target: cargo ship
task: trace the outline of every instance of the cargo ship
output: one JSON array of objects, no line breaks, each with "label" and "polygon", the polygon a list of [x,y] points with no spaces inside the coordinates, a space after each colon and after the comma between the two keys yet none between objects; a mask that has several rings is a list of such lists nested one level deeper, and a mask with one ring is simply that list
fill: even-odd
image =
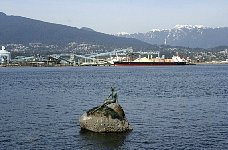
[{"label": "cargo ship", "polygon": [[134,59],[136,60],[122,60],[114,61],[114,66],[164,66],[185,65],[190,65],[187,60],[184,59],[179,57],[180,56],[174,56],[170,59],[160,58],[161,57],[153,58],[149,58],[145,57]]}]

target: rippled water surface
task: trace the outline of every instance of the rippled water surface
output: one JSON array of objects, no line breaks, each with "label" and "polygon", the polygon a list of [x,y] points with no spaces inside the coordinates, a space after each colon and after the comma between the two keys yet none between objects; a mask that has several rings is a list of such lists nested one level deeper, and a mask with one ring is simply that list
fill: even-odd
[{"label": "rippled water surface", "polygon": [[[197,65],[194,66],[152,67],[77,67],[43,68],[0,68],[0,149],[81,149],[85,150],[104,149],[169,149],[195,149],[228,150],[228,65]],[[115,86],[118,90],[119,98],[119,102],[124,109],[127,117],[134,130],[128,133],[115,134],[113,133],[99,134],[80,130],[78,118],[87,110],[102,103],[105,98],[109,95],[111,86]]]}]

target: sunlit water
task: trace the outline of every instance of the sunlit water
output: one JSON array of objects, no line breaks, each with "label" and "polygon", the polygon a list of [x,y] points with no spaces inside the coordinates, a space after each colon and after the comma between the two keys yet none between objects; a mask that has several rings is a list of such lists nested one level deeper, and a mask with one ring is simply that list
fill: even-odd
[{"label": "sunlit water", "polygon": [[[76,67],[42,68],[0,68],[0,149],[81,149],[85,150],[106,149],[171,149],[199,149],[228,150],[228,65],[197,65],[194,66],[152,67]],[[109,95],[111,86],[115,86],[118,90],[119,98],[119,102],[125,110],[126,117],[134,129],[132,132],[116,134],[112,133],[99,134],[85,131],[81,131],[79,124],[79,117],[87,110],[102,103],[105,98]]]}]

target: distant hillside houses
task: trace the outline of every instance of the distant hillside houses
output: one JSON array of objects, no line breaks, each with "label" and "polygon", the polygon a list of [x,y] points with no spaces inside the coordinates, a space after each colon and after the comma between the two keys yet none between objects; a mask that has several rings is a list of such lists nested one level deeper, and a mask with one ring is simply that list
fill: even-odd
[{"label": "distant hillside houses", "polygon": [[65,47],[69,43],[75,42],[76,43],[82,43],[94,45],[102,45],[106,47],[117,48],[121,48],[132,47],[136,49],[147,49],[148,47],[152,47],[152,45],[141,41],[136,39],[132,39],[120,37],[115,36],[95,31],[91,29],[85,27],[81,29],[64,25],[57,24],[45,22],[18,16],[10,16],[0,12],[0,40],[0,44],[8,44],[12,43],[17,44],[22,44],[26,45],[30,43],[35,43],[38,49],[41,44],[52,45],[56,45],[60,47]]}]

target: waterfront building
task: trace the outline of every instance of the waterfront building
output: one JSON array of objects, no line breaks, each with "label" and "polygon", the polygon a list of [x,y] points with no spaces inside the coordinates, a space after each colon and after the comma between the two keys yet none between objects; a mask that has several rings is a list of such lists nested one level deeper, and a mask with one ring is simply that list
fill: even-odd
[{"label": "waterfront building", "polygon": [[11,53],[7,51],[6,51],[4,46],[2,46],[2,49],[0,51],[0,64],[5,64],[10,62],[11,60]]}]

